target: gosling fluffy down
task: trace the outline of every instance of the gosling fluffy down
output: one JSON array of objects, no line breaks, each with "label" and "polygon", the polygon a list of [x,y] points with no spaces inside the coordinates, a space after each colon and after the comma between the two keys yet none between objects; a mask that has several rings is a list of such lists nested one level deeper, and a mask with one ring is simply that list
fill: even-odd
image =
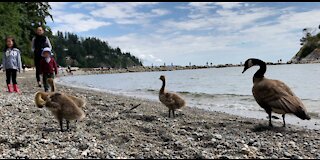
[{"label": "gosling fluffy down", "polygon": [[186,104],[185,100],[182,97],[175,93],[170,93],[165,91],[166,80],[164,75],[161,75],[159,79],[162,81],[162,86],[159,92],[159,99],[165,106],[169,108],[169,118],[171,110],[174,118],[175,116],[174,111],[177,109],[179,109],[185,106]]},{"label": "gosling fluffy down", "polygon": [[66,119],[67,123],[67,129],[69,129],[69,121],[72,120],[81,120],[85,117],[85,113],[83,111],[80,106],[79,106],[67,95],[63,93],[55,93],[37,92],[35,96],[35,102],[36,106],[40,108],[45,107],[49,109],[53,114],[58,121],[59,119],[61,131],[63,131],[62,122],[63,119]]}]

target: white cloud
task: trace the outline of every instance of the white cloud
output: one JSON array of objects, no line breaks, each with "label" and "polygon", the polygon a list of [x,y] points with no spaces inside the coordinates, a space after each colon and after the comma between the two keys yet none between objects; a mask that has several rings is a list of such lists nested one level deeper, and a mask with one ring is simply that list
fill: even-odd
[{"label": "white cloud", "polygon": [[52,11],[51,13],[54,18],[54,22],[55,26],[51,27],[54,33],[58,32],[56,31],[78,32],[83,32],[96,29],[100,27],[112,25],[110,24],[112,23],[104,21],[100,21],[93,17],[89,15],[81,13],[70,13],[66,11],[65,10],[67,6],[68,3],[56,2],[50,2],[51,8],[52,6]]},{"label": "white cloud", "polygon": [[209,6],[214,4],[214,2],[191,2],[190,1],[189,6],[203,8],[212,8],[212,5],[211,7]]},{"label": "white cloud", "polygon": [[51,5],[52,10],[59,10],[64,8],[66,4],[67,6],[68,2],[49,2],[50,7]]},{"label": "white cloud", "polygon": [[166,15],[170,13],[170,11],[162,9],[152,9],[151,12],[154,13],[156,14],[154,15],[161,16]]},{"label": "white cloud", "polygon": [[[68,13],[62,12],[56,11],[58,12],[54,12],[54,22],[58,25],[52,29],[54,33],[58,31],[78,32],[82,32],[96,29],[100,27],[105,26],[111,25],[111,23],[102,21],[99,21],[87,15],[79,13]],[[67,22],[66,20],[67,18]]]},{"label": "white cloud", "polygon": [[213,4],[220,6],[225,9],[239,8],[240,7],[245,3],[243,2],[216,2]]},{"label": "white cloud", "polygon": [[[276,14],[275,11],[269,8],[261,8],[259,9],[247,9],[245,12],[240,10],[236,11],[231,10],[227,9],[217,10],[215,15],[210,16],[210,14],[200,15],[197,17],[193,17],[189,19],[185,20],[178,21],[174,20],[167,20],[162,22],[163,26],[169,30],[174,30],[178,29],[183,30],[193,31],[200,30],[207,30],[230,31],[236,31],[243,28],[248,26],[253,25],[259,20]],[[161,29],[164,30],[166,29]]]},{"label": "white cloud", "polygon": [[91,11],[90,14],[96,17],[108,19],[112,19],[116,22],[120,24],[143,24],[148,23],[151,19],[156,17],[165,15],[171,13],[167,10],[163,9],[152,9],[149,11],[144,12],[139,10],[140,7],[145,6],[152,6],[158,4],[158,2],[142,2],[136,3],[138,2],[118,3],[112,3],[108,2],[110,3],[104,3],[104,6]]}]

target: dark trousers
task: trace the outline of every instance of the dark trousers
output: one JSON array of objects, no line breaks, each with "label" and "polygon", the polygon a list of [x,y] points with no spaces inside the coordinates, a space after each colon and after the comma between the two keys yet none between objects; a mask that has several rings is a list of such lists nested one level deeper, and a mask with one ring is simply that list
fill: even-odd
[{"label": "dark trousers", "polygon": [[36,78],[39,83],[40,81],[40,62],[43,57],[41,57],[40,53],[35,52],[34,58],[34,62],[36,70]]},{"label": "dark trousers", "polygon": [[43,75],[42,79],[43,77],[43,84],[45,92],[47,92],[49,88],[49,86],[47,82],[47,79],[50,78],[54,78],[54,73],[43,73],[42,77]]},{"label": "dark trousers", "polygon": [[6,69],[6,81],[7,85],[11,83],[11,80],[12,78],[12,82],[13,84],[17,84],[16,78],[17,76],[17,70],[15,69]]}]

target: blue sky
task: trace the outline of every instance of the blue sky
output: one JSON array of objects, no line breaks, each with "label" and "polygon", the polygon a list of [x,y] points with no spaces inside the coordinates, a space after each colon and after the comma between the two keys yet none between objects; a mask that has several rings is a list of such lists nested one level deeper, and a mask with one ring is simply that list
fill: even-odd
[{"label": "blue sky", "polygon": [[277,62],[278,58],[286,62],[292,58],[298,51],[301,46],[299,40],[303,35],[302,28],[314,28],[319,32],[318,26],[320,25],[320,2],[246,2],[49,2],[52,8],[51,14],[53,15],[54,23],[49,18],[47,21],[55,34],[58,31],[66,31],[75,33],[83,37],[95,37],[107,41],[111,47],[115,47],[119,46],[123,51],[127,51],[141,59],[144,65],[164,65],[162,64],[187,65],[190,63],[197,65],[205,65],[207,62],[215,64],[222,64],[229,63],[238,64],[249,58],[259,58],[265,61],[272,62]]}]

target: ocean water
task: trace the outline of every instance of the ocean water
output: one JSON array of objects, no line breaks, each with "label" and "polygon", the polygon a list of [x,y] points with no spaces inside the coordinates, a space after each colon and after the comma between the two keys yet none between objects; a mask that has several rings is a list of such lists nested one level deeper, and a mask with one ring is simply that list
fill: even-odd
[{"label": "ocean water", "polygon": [[[207,69],[187,70],[172,71],[150,72],[127,73],[113,74],[86,75],[63,77],[59,78],[57,82],[63,84],[89,89],[93,89],[123,95],[154,100],[158,102],[158,93],[162,83],[159,79],[160,75],[166,75],[166,90],[170,92],[176,92],[186,99],[187,106],[200,108],[208,110],[224,112],[241,116],[262,119],[266,119],[266,126],[268,123],[267,114],[256,102],[252,94],[252,78],[254,73],[258,70],[259,66],[253,66],[242,75],[243,67],[211,68]],[[286,123],[290,124],[294,124],[309,128],[320,129],[320,64],[294,64],[290,65],[268,65],[266,75],[267,78],[280,80],[287,84],[297,96],[301,98],[306,107],[308,112],[311,116],[311,120],[302,120],[292,115],[286,115]],[[278,121],[282,123],[282,115],[272,114],[279,117],[279,120],[273,119],[273,121]]]}]

